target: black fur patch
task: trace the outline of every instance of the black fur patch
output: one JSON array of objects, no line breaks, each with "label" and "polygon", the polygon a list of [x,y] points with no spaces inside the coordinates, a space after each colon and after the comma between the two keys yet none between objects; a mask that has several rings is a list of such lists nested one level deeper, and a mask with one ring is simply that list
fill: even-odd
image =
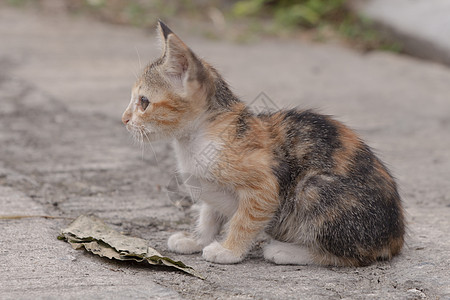
[{"label": "black fur patch", "polygon": [[[285,143],[276,148],[274,153],[279,163],[273,167],[273,171],[277,178],[280,186],[280,195],[282,199],[292,194],[300,176],[312,168],[320,169],[322,172],[326,172],[332,168],[331,157],[335,150],[341,146],[337,133],[337,128],[329,121],[327,117],[309,111],[298,111],[293,109],[285,112],[282,126],[284,126],[286,131],[286,138]],[[303,157],[297,157],[297,152],[305,153]]]},{"label": "black fur patch", "polygon": [[248,119],[253,116],[251,112],[246,108],[243,110],[242,110],[238,116],[236,126],[236,136],[237,138],[241,138],[245,136],[246,133],[249,129]]},{"label": "black fur patch", "polygon": [[209,97],[208,110],[229,110],[233,104],[240,102],[240,101],[232,92],[229,88],[227,83],[221,78],[217,78],[214,83],[215,88],[215,92],[213,97]]}]

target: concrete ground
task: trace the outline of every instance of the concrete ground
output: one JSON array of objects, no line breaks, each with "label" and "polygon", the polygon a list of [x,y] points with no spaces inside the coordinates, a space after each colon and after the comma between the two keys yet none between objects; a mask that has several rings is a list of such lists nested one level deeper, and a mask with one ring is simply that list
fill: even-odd
[{"label": "concrete ground", "polygon": [[383,52],[373,52],[365,55],[330,44],[312,44],[308,42],[268,40],[249,45],[236,45],[225,42],[209,41],[173,27],[196,52],[221,70],[238,94],[250,102],[263,90],[278,107],[295,106],[319,108],[323,113],[332,114],[357,130],[387,163],[398,179],[409,222],[407,244],[401,255],[389,261],[362,268],[348,268],[305,266],[277,266],[264,261],[259,244],[242,264],[218,265],[203,261],[199,255],[177,255],[168,251],[165,240],[173,232],[189,228],[192,216],[174,207],[167,195],[165,188],[173,174],[175,163],[171,145],[167,143],[154,144],[155,155],[150,149],[142,150],[134,144],[120,121],[122,111],[127,105],[134,74],[139,68],[138,50],[142,63],[160,55],[152,32],[103,24],[80,18],[22,11],[0,7],[0,216],[27,215],[45,215],[73,218],[86,213],[96,214],[121,232],[147,239],[159,251],[194,267],[208,278],[203,281],[180,272],[111,261],[72,249],[55,237],[71,220],[38,218],[0,219],[0,299],[70,299],[84,297],[98,299],[334,299],[450,299],[450,242],[448,233],[450,226],[450,69],[441,65]]}]

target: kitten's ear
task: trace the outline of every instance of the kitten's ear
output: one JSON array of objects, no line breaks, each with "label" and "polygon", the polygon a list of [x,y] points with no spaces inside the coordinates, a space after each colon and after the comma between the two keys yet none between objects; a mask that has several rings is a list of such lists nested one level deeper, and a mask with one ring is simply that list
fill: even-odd
[{"label": "kitten's ear", "polygon": [[204,69],[201,62],[183,41],[166,26],[163,22],[159,21],[158,26],[161,38],[164,45],[164,68],[166,73],[173,83],[181,87],[186,87],[187,81],[198,81],[199,79],[204,77]]},{"label": "kitten's ear", "polygon": [[168,35],[166,42],[165,61],[165,69],[168,75],[183,79],[187,73],[189,67],[193,59],[192,54],[190,50],[179,37],[172,33]]},{"label": "kitten's ear", "polygon": [[163,56],[164,54],[165,56],[167,41],[167,37],[168,39],[169,34],[173,34],[169,27],[160,20],[159,19],[157,26],[157,31],[161,48]]}]

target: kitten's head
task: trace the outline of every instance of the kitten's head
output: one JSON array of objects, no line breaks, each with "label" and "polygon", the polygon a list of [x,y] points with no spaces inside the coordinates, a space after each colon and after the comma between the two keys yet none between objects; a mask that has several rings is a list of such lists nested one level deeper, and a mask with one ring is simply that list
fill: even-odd
[{"label": "kitten's head", "polygon": [[184,42],[163,23],[159,21],[158,28],[162,46],[162,56],[147,66],[132,88],[131,100],[122,117],[122,121],[130,132],[141,139],[150,141],[165,138],[177,137],[193,126],[198,119],[205,113],[207,99],[210,92],[211,73],[208,71],[208,67],[186,46]]}]

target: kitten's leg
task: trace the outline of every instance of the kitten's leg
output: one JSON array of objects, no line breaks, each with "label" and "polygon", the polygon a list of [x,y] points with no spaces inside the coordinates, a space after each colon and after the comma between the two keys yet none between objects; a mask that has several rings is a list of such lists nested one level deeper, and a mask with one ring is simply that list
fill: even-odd
[{"label": "kitten's leg", "polygon": [[273,240],[264,247],[264,258],[276,264],[283,264],[304,265],[311,264],[313,261],[310,251],[305,247],[304,247],[290,243],[286,243],[274,240]]},{"label": "kitten's leg", "polygon": [[197,238],[199,243],[202,247],[202,248],[211,243],[219,233],[222,227],[224,221],[224,217],[219,213],[210,205],[205,203],[201,206],[200,214],[195,232]]},{"label": "kitten's leg", "polygon": [[264,228],[273,216],[278,204],[277,199],[277,195],[272,192],[276,189],[270,189],[271,185],[262,183],[261,186],[266,188],[258,191],[253,190],[249,191],[241,191],[239,195],[239,205],[237,210],[231,219],[225,241],[221,244],[216,241],[212,243],[203,249],[203,257],[208,261],[226,264],[236,263],[242,261],[247,253],[256,237]]},{"label": "kitten's leg", "polygon": [[168,242],[168,246],[171,251],[183,254],[189,254],[201,251],[204,246],[212,242],[217,234],[219,233],[222,223],[222,218],[210,205],[203,203],[200,210],[200,214],[197,223],[196,231],[194,236],[186,232],[178,232],[169,237]]}]

